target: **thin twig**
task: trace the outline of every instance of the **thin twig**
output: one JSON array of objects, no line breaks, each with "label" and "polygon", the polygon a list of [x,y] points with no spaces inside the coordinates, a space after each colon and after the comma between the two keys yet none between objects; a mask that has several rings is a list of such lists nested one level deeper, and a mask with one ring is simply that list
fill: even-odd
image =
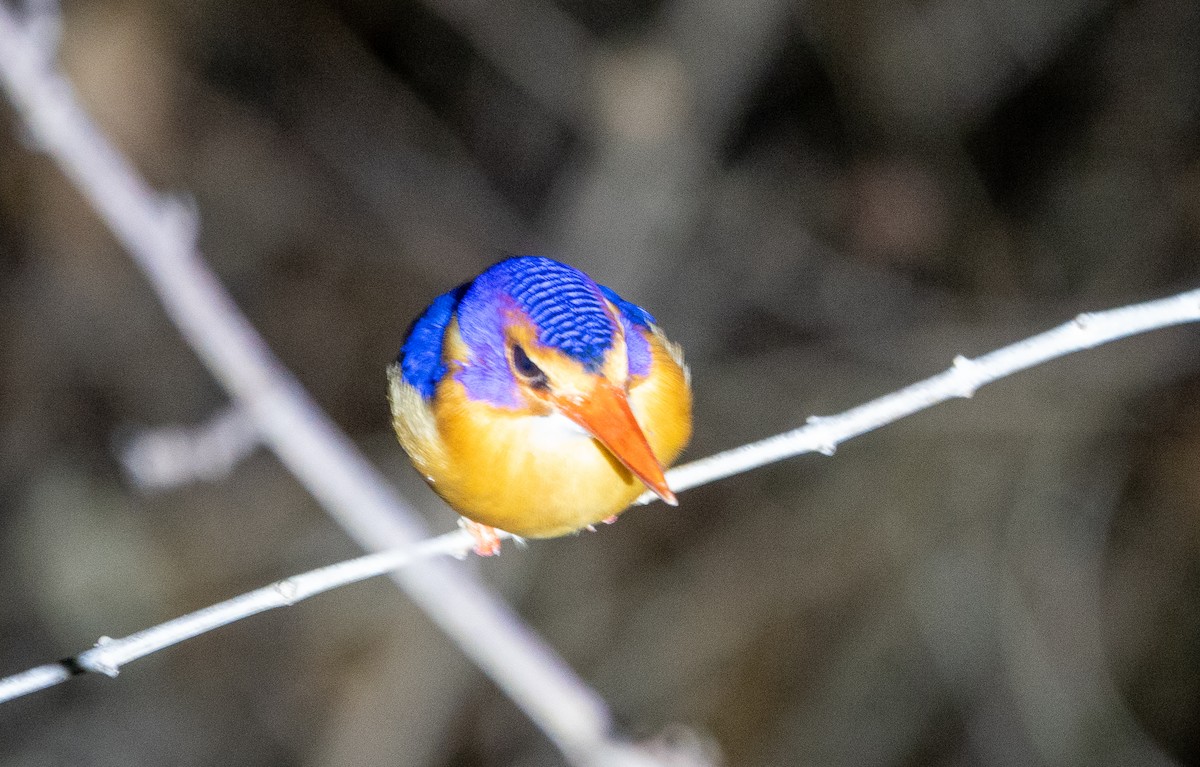
[{"label": "thin twig", "polygon": [[260,443],[259,433],[253,422],[240,407],[230,406],[222,409],[202,423],[193,427],[165,426],[138,432],[119,447],[119,458],[129,477],[144,491],[168,489],[199,480],[214,481],[222,479]]},{"label": "thin twig", "polygon": [[[673,487],[679,492],[806,451],[832,455],[839,443],[948,399],[970,397],[982,385],[1058,357],[1139,333],[1200,320],[1200,289],[1164,299],[1096,313],[1084,314],[1059,327],[971,360],[959,356],[948,371],[835,416],[813,417],[805,427],[682,466],[670,473]],[[55,664],[49,664],[0,680],[0,703],[58,683],[78,673],[92,671],[114,676],[121,665],[173,644],[268,609],[289,605],[315,594],[400,568],[427,557],[464,555],[475,543],[465,531],[455,531],[404,549],[369,555],[299,575],[118,640],[102,638],[95,648]]]},{"label": "thin twig", "polygon": [[[672,490],[679,492],[811,451],[832,456],[841,443],[947,400],[972,396],[980,387],[1015,373],[1059,357],[1133,335],[1200,320],[1200,289],[1170,297],[1100,312],[1079,314],[1075,319],[1056,328],[973,359],[957,356],[949,370],[834,416],[810,416],[805,426],[674,468],[666,474]],[[642,506],[658,497],[648,491],[636,500]]]},{"label": "thin twig", "polygon": [[157,651],[215,629],[270,609],[289,606],[314,595],[407,566],[417,560],[443,556],[463,557],[474,545],[473,537],[464,530],[457,530],[402,549],[371,554],[297,575],[119,639],[101,637],[93,648],[63,661],[38,667],[0,680],[0,703],[58,684],[80,673],[93,672],[115,677],[122,666]]},{"label": "thin twig", "polygon": [[[202,260],[195,244],[197,223],[192,207],[152,191],[80,107],[68,82],[53,68],[52,57],[0,2],[0,81],[36,144],[53,157],[118,238],[148,278],[173,322],[210,370],[255,423],[265,443],[360,545],[369,550],[400,548],[429,537],[424,525],[281,365]],[[611,736],[611,715],[601,698],[585,685],[546,643],[519,620],[509,607],[461,570],[443,561],[425,561],[392,573],[393,579],[528,716],[571,761],[583,766],[628,750]]]}]

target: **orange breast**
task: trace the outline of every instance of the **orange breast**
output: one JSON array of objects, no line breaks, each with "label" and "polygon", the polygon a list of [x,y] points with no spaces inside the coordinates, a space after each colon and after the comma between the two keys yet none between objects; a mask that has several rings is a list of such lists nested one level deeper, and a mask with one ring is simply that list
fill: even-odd
[{"label": "orange breast", "polygon": [[[536,416],[516,413],[469,399],[462,385],[449,376],[440,385],[431,411],[440,446],[404,445],[419,466],[414,451],[428,456],[422,469],[436,491],[459,513],[473,520],[523,537],[542,538],[567,534],[620,513],[646,489],[614,456],[576,425],[560,415]],[[652,364],[647,376],[632,383],[629,394],[631,408],[657,458],[665,467],[674,461],[687,443],[691,430],[691,394],[682,360],[672,353],[660,333],[651,334]]]}]

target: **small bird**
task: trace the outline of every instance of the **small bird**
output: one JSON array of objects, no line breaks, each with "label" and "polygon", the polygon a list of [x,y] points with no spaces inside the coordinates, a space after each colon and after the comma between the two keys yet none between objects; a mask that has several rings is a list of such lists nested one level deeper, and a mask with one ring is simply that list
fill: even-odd
[{"label": "small bird", "polygon": [[388,367],[389,399],[398,440],[430,486],[465,519],[483,556],[499,552],[497,529],[525,538],[554,538],[614,519],[647,487],[670,505],[678,505],[663,473],[685,447],[691,432],[691,396],[689,375],[679,347],[666,339],[651,315],[572,267],[545,257],[517,256],[496,263],[473,280],[438,297],[412,325],[395,363]]}]

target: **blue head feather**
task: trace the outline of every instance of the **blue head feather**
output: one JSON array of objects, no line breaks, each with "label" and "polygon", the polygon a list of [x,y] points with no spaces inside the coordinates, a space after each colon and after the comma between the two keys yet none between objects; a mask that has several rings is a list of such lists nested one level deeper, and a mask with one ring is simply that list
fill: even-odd
[{"label": "blue head feather", "polygon": [[472,285],[467,299],[477,296],[484,303],[495,302],[497,294],[507,296],[527,315],[539,332],[538,339],[543,345],[560,350],[594,372],[598,372],[614,339],[616,327],[605,305],[599,286],[579,270],[551,259],[540,257],[514,257],[498,263],[481,275]]},{"label": "blue head feather", "polygon": [[455,314],[464,341],[472,353],[471,363],[457,374],[471,398],[485,400],[499,406],[517,408],[521,403],[507,360],[503,319],[508,308],[517,307],[536,327],[540,344],[559,350],[584,365],[585,369],[599,372],[617,334],[617,326],[604,303],[606,299],[618,307],[629,355],[629,370],[635,375],[646,375],[650,365],[650,348],[644,332],[654,320],[648,313],[601,286],[573,267],[542,257],[518,256],[497,263],[469,283],[438,297],[414,325],[400,352],[400,362],[405,380],[429,399],[447,370],[441,360],[444,331]]}]

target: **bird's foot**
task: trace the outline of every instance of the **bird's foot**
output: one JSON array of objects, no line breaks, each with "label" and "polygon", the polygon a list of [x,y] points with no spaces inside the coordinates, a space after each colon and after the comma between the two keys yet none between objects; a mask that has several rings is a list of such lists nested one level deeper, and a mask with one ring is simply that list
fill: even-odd
[{"label": "bird's foot", "polygon": [[[600,521],[604,524],[609,525],[613,524],[617,521],[618,517],[617,515],[612,515]],[[590,524],[583,528],[590,532],[596,532],[597,527],[593,524]]]},{"label": "bird's foot", "polygon": [[475,542],[474,552],[481,557],[497,556],[501,550],[501,538],[496,528],[478,523],[465,518],[460,518],[460,526],[471,535]]}]

